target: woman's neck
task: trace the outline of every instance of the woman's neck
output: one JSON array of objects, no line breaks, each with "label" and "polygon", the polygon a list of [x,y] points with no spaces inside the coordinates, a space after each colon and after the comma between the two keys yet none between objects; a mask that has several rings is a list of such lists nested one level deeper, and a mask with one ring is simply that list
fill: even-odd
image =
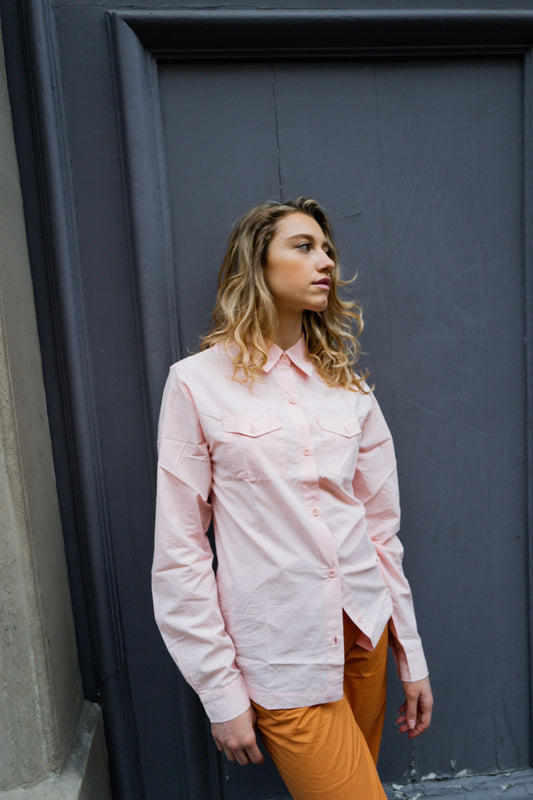
[{"label": "woman's neck", "polygon": [[292,316],[288,317],[284,317],[281,315],[279,316],[278,329],[275,338],[275,342],[281,349],[286,350],[293,346],[300,338],[302,334],[302,320],[301,316],[296,318]]}]

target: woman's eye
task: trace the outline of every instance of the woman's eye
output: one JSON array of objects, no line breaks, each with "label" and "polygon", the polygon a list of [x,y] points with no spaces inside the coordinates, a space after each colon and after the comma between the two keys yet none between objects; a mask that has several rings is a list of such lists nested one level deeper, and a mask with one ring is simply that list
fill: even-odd
[{"label": "woman's eye", "polygon": [[298,249],[300,249],[304,251],[305,252],[310,252],[311,248],[311,244],[309,243],[303,243],[299,245],[298,244]]}]

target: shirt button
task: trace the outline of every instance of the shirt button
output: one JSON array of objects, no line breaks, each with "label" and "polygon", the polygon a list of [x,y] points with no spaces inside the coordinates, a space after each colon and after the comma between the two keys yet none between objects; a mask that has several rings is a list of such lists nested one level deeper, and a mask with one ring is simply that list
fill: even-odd
[{"label": "shirt button", "polygon": [[295,404],[296,400],[295,397],[291,396],[289,397],[288,398],[288,402],[291,404]]},{"label": "shirt button", "polygon": [[304,456],[309,456],[311,452],[309,448],[304,448],[303,451]]},{"label": "shirt button", "polygon": [[319,516],[320,512],[318,508],[313,508],[311,514],[315,517]]},{"label": "shirt button", "polygon": [[281,363],[286,364],[290,364],[290,359],[287,354],[283,354],[280,359]]},{"label": "shirt button", "polygon": [[362,615],[358,614],[357,616],[356,614],[356,621],[360,623],[363,621],[364,617]]},{"label": "shirt button", "polygon": [[336,576],[336,572],[334,569],[330,569],[329,571],[328,569],[328,577],[333,578]]}]

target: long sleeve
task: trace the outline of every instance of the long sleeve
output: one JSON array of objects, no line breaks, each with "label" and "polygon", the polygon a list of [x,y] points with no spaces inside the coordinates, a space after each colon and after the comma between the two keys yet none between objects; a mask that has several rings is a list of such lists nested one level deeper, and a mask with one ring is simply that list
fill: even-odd
[{"label": "long sleeve", "polygon": [[399,528],[400,516],[396,462],[391,435],[378,404],[373,395],[371,407],[363,423],[358,461],[353,484],[355,496],[365,505],[368,533],[376,548],[383,578],[390,592],[393,607],[390,627],[392,636],[391,644],[396,661],[400,678],[406,681],[414,681],[427,677],[428,671],[419,635],[417,631],[415,615],[410,588],[402,568],[403,548],[397,534]]},{"label": "long sleeve", "polygon": [[226,721],[244,712],[249,705],[249,696],[242,674],[235,664],[235,647],[226,631],[219,604],[216,581],[212,565],[213,555],[206,533],[213,515],[209,498],[211,487],[211,467],[208,449],[197,412],[189,392],[172,367],[164,392],[159,423],[157,492],[154,557],[152,572],[152,586],[156,621],[169,652],[186,680],[197,692],[212,723]]}]

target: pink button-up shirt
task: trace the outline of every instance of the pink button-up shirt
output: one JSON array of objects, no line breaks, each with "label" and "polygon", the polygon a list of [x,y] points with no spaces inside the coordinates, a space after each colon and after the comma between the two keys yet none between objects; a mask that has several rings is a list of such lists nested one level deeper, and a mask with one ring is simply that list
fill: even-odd
[{"label": "pink button-up shirt", "polygon": [[[390,619],[392,644],[401,679],[411,681],[426,677],[427,669],[417,629],[409,586],[402,569],[402,547],[398,539],[399,509],[395,456],[390,433],[373,395],[325,385],[308,359],[302,339],[285,353],[274,344],[260,379],[251,386],[232,380],[233,366],[229,354],[218,345],[173,365],[165,388],[159,424],[159,456],[153,587],[156,619],[165,642],[184,677],[198,693],[211,721],[226,721],[245,711],[251,699],[268,708],[289,708],[339,700],[343,692],[343,608],[360,630],[359,644],[371,650]],[[212,568],[212,552],[205,533],[213,517],[218,564],[216,578]]]}]

